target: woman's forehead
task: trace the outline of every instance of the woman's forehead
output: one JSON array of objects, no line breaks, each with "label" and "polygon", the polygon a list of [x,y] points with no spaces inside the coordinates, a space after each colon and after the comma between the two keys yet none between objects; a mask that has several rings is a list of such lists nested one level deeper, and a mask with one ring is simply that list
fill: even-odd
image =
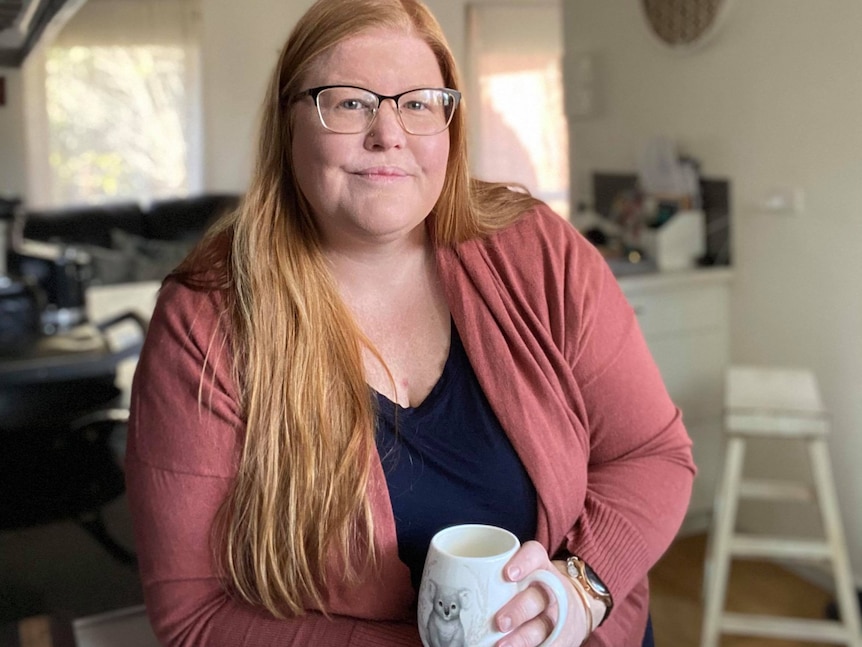
[{"label": "woman's forehead", "polygon": [[303,87],[323,85],[342,84],[358,85],[383,93],[402,91],[408,87],[435,86],[443,84],[443,78],[438,61],[431,47],[412,30],[392,28],[372,28],[358,33],[343,40],[313,60],[304,79]]}]

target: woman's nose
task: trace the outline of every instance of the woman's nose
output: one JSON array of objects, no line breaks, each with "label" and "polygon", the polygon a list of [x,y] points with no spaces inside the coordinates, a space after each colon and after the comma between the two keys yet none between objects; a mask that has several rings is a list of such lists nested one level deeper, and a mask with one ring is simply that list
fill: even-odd
[{"label": "woman's nose", "polygon": [[406,134],[402,126],[397,106],[392,100],[387,99],[383,101],[379,107],[374,120],[366,136],[366,142],[373,147],[389,148],[402,145],[405,141]]}]

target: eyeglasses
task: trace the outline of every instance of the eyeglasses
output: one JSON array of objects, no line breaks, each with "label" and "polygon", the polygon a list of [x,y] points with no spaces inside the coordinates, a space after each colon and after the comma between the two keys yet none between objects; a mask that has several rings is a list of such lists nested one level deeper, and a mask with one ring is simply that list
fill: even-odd
[{"label": "eyeglasses", "polygon": [[395,103],[400,124],[406,132],[415,135],[434,135],[447,129],[461,98],[460,91],[444,88],[427,88],[415,89],[391,96],[382,95],[363,88],[352,86],[322,86],[302,91],[295,97],[312,96],[322,124],[327,130],[342,134],[358,134],[366,131],[371,127],[384,100],[390,99]]}]

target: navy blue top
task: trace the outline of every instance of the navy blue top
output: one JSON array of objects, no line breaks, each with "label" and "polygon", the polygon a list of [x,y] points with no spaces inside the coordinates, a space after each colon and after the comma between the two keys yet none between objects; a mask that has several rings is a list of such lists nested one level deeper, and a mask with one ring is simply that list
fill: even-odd
[{"label": "navy blue top", "polygon": [[459,523],[481,523],[497,525],[510,530],[523,542],[536,536],[537,498],[534,486],[481,389],[453,322],[449,354],[441,376],[426,399],[417,407],[404,408],[376,393],[379,408],[377,442],[394,512],[400,559],[410,568],[413,586],[418,591],[427,550],[433,535],[442,528]]}]

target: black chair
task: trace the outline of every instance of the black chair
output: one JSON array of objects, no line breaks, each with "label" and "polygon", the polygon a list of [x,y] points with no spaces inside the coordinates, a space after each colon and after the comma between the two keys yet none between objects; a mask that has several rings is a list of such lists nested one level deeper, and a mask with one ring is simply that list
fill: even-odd
[{"label": "black chair", "polygon": [[75,521],[118,561],[133,566],[136,562],[135,556],[111,536],[102,518],[102,508],[125,492],[125,483],[121,463],[110,443],[127,423],[128,411],[121,405],[122,395],[115,383],[117,362],[139,352],[147,322],[132,314],[127,314],[96,326],[97,334],[104,334],[110,327],[130,319],[142,328],[141,341],[114,352],[106,341],[101,351],[69,352],[53,355],[42,350],[0,359],[0,531],[24,528],[65,520]]}]

